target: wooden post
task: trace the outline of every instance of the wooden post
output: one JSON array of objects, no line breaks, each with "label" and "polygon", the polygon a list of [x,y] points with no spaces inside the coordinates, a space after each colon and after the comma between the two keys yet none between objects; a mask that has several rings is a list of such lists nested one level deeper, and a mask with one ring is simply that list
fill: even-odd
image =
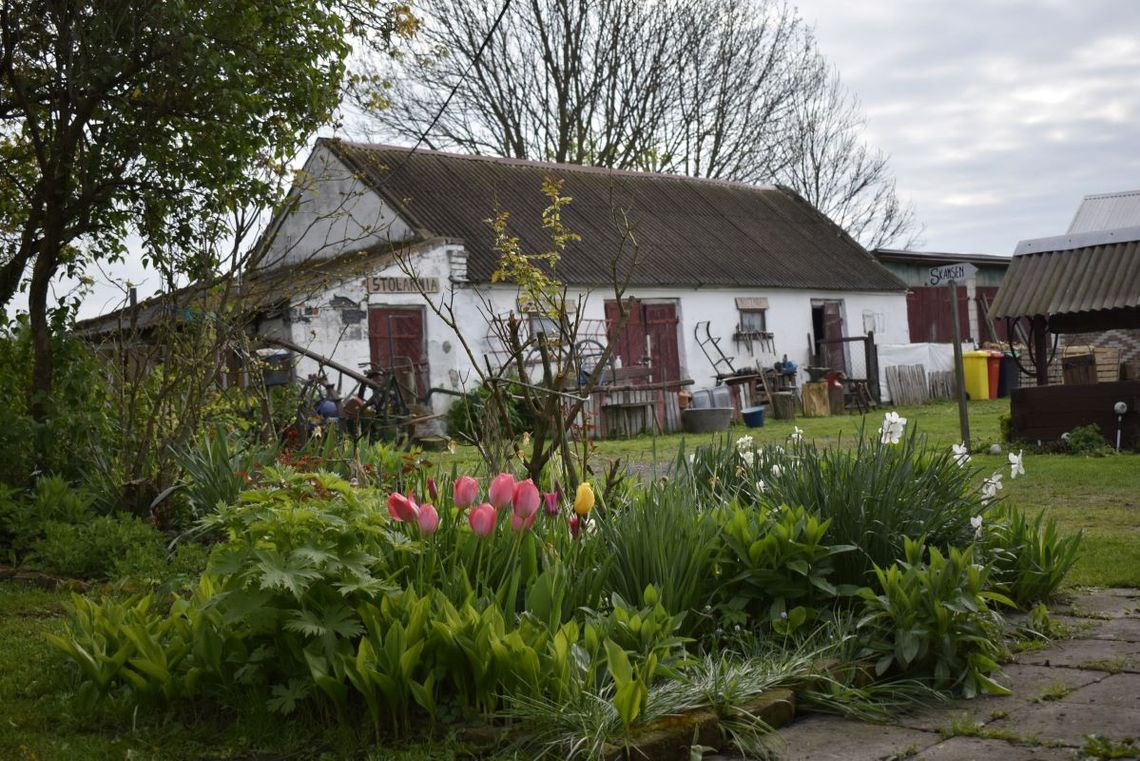
[{"label": "wooden post", "polygon": [[868,384],[870,393],[876,404],[881,404],[881,395],[877,349],[874,338],[874,331],[868,331],[864,341],[865,363]]},{"label": "wooden post", "polygon": [[953,348],[960,423],[960,430],[963,444],[969,449],[970,445],[970,438],[965,385],[957,300],[956,283],[952,278],[947,284],[951,295],[950,299]]},{"label": "wooden post", "polygon": [[1036,380],[1038,386],[1048,386],[1048,343],[1047,339],[1048,325],[1046,317],[1041,315],[1032,317],[1032,329],[1036,367]]}]

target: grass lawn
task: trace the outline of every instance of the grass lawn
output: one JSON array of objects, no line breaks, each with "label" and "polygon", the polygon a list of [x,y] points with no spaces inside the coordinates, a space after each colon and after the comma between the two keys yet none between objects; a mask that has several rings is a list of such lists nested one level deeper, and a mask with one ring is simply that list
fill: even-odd
[{"label": "grass lawn", "polygon": [[[78,715],[69,697],[74,684],[42,634],[63,631],[65,593],[39,590],[8,582],[0,582],[0,759],[178,759],[355,758],[412,761],[466,757],[454,741],[399,750],[361,750],[369,745],[365,729],[316,730],[317,724],[300,719],[248,718],[237,724],[228,716],[183,705],[130,712],[111,703],[90,714]],[[1044,510],[1068,531],[1085,530],[1085,540],[1077,563],[1068,580],[1069,585],[1140,586],[1140,455],[1114,455],[1097,458],[1025,454],[1026,476],[1009,481],[1006,455],[975,454],[973,462],[982,469],[1006,473],[1003,496],[1028,513]],[[656,458],[663,469],[676,453],[683,437],[675,435],[598,443],[600,459],[619,457],[644,469]],[[959,440],[956,406],[944,403],[897,410],[937,445],[948,447]],[[863,420],[856,416],[796,420],[795,424],[820,445],[850,442],[862,423],[870,431],[877,429],[883,416],[879,411]],[[975,447],[999,441],[999,416],[1009,408],[1005,401],[970,403],[970,420]],[[735,428],[728,434],[735,438],[747,432],[761,443],[784,442],[794,423],[771,421],[761,429]],[[433,458],[445,467],[469,465],[476,457],[469,447]],[[689,436],[684,442],[689,446],[711,440],[712,436]]]}]

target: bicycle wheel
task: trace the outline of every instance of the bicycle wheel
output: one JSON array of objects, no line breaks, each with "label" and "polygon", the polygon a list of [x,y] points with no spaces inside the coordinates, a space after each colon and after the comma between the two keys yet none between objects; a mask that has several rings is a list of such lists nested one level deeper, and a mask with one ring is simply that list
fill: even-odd
[{"label": "bicycle wheel", "polygon": [[586,383],[605,353],[605,346],[600,342],[594,339],[584,339],[577,342],[574,346],[574,359],[575,377],[578,385],[582,386]]}]

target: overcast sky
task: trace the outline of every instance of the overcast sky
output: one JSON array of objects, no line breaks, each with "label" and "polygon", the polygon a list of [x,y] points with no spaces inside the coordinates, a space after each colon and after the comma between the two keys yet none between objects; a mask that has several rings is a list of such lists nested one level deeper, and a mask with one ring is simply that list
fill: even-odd
[{"label": "overcast sky", "polygon": [[[889,154],[899,194],[913,203],[918,220],[925,225],[922,248],[933,251],[1011,254],[1018,240],[1064,233],[1082,196],[1091,193],[1140,189],[1140,0],[793,0],[808,23],[814,23],[820,47],[863,103],[869,142]],[[115,305],[122,293],[102,285],[84,305],[83,315],[97,314]],[[109,269],[119,276],[143,282],[143,296],[153,291],[155,278],[132,261]]]},{"label": "overcast sky", "polygon": [[1140,189],[1140,1],[1121,0],[795,0],[804,19],[815,24],[820,47],[862,102],[871,143],[889,154],[900,195],[913,201],[919,221],[925,223],[924,250],[1011,254],[1018,240],[1065,233],[1081,198],[1086,194]]}]

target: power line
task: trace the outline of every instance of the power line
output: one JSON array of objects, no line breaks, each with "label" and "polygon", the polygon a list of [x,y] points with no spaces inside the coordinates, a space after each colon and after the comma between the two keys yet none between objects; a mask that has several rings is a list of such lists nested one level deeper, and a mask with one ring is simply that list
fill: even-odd
[{"label": "power line", "polygon": [[429,124],[422,132],[410,151],[404,157],[388,174],[377,183],[378,186],[383,185],[387,180],[398,172],[416,152],[431,131],[436,125],[472,69],[479,61],[484,51],[490,42],[503,18],[511,5],[512,0],[506,0],[487,34],[482,41],[475,55],[460,77],[451,89],[447,97]]}]

